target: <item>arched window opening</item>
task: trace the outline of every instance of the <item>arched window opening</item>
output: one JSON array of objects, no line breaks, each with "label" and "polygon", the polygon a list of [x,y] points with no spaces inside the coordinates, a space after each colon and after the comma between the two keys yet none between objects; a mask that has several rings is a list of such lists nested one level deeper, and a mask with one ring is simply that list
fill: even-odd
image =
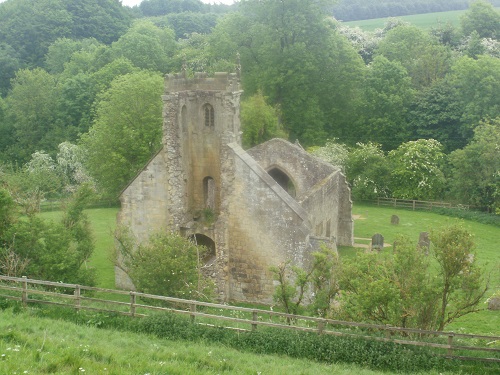
[{"label": "arched window opening", "polygon": [[289,176],[278,168],[274,168],[270,170],[269,169],[268,173],[289,195],[295,198],[296,194],[295,186]]},{"label": "arched window opening", "polygon": [[204,266],[210,265],[214,263],[216,258],[216,249],[215,242],[211,238],[207,236],[202,234],[197,233],[190,236],[189,239],[197,245],[206,247],[206,251],[200,259]]},{"label": "arched window opening", "polygon": [[215,123],[215,119],[214,108],[209,104],[205,104],[204,107],[204,118],[205,126],[208,127],[214,127]]},{"label": "arched window opening", "polygon": [[215,185],[215,181],[213,178],[208,176],[204,178],[203,182],[204,202],[204,208],[214,210],[215,208],[215,192],[216,188]]}]

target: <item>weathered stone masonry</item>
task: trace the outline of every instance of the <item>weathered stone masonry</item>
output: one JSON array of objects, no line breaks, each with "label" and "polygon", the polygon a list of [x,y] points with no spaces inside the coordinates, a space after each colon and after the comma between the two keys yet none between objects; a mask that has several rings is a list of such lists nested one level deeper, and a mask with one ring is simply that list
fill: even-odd
[{"label": "weathered stone masonry", "polygon": [[[312,251],[322,242],[333,246],[353,244],[353,224],[351,213],[350,191],[340,170],[308,154],[301,147],[280,139],[272,140],[246,151],[241,148],[239,108],[241,92],[238,74],[217,73],[211,79],[201,72],[189,80],[183,75],[167,75],[164,102],[163,147],[121,194],[121,208],[118,218],[119,224],[128,225],[139,241],[145,241],[153,231],[179,231],[184,235],[212,241],[215,252],[214,275],[221,300],[232,300],[270,302],[273,294],[273,282],[269,267],[289,260],[300,266],[307,266]],[[116,268],[116,286],[127,288],[133,287],[125,272]],[[215,216],[215,222],[204,222],[202,213],[209,209]]]}]

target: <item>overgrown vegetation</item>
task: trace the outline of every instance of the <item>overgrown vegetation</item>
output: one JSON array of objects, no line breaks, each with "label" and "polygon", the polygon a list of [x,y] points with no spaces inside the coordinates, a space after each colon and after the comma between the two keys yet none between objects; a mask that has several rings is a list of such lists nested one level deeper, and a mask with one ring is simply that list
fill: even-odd
[{"label": "overgrown vegetation", "polygon": [[88,219],[83,211],[87,203],[94,193],[91,187],[87,185],[82,185],[67,202],[63,217],[57,222],[42,219],[33,212],[27,217],[21,216],[9,192],[4,189],[0,189],[0,198],[2,205],[0,220],[0,274],[17,277],[26,276],[31,278],[89,285],[95,285],[95,274],[93,269],[88,266],[87,262],[92,254],[94,247],[94,242]]},{"label": "overgrown vegetation", "polygon": [[[431,250],[412,243],[407,237],[399,236],[394,242],[393,253],[365,252],[358,252],[355,257],[338,260],[336,254],[326,249],[313,254],[313,261],[310,268],[306,270],[286,264],[271,269],[278,284],[275,289],[275,300],[287,313],[296,314],[309,302],[308,311],[312,314],[353,321],[386,324],[399,327],[443,331],[446,326],[462,316],[478,311],[489,285],[489,278],[477,264],[473,250],[474,242],[471,234],[460,225],[456,224],[431,231],[430,238],[432,246]],[[310,302],[305,298],[311,296]]]},{"label": "overgrown vegetation", "polygon": [[214,283],[202,273],[203,260],[207,250],[204,246],[198,246],[190,240],[175,233],[166,234],[162,233],[152,234],[146,243],[137,243],[132,234],[127,228],[121,227],[115,235],[118,242],[118,254],[123,260],[124,269],[131,278],[137,290],[145,293],[175,297],[187,299],[206,300],[213,299]]}]

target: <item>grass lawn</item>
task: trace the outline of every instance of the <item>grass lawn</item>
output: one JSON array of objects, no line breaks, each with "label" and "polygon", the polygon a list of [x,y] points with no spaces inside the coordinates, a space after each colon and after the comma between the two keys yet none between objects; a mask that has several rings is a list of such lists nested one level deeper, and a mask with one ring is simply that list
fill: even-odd
[{"label": "grass lawn", "polygon": [[[115,289],[114,262],[113,258],[114,250],[114,242],[113,235],[116,223],[116,216],[118,212],[118,208],[98,208],[85,211],[89,217],[95,238],[95,250],[90,260],[89,265],[96,268],[97,272],[97,285],[102,288],[106,288]],[[50,212],[43,212],[41,216],[48,219],[59,220],[62,211],[52,211]]]}]

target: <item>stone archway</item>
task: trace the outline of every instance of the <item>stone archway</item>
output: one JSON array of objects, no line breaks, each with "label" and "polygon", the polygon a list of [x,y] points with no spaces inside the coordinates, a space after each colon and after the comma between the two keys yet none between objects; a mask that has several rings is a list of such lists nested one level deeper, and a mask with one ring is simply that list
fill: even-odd
[{"label": "stone archway", "polygon": [[296,197],[296,190],[295,185],[294,185],[292,180],[287,174],[277,167],[274,167],[268,171],[268,174],[285,190],[288,194],[294,198]]},{"label": "stone archway", "polygon": [[188,237],[197,245],[201,245],[207,247],[207,253],[203,256],[202,261],[205,265],[207,265],[215,262],[216,254],[216,246],[214,241],[209,237],[203,234],[196,233]]}]

